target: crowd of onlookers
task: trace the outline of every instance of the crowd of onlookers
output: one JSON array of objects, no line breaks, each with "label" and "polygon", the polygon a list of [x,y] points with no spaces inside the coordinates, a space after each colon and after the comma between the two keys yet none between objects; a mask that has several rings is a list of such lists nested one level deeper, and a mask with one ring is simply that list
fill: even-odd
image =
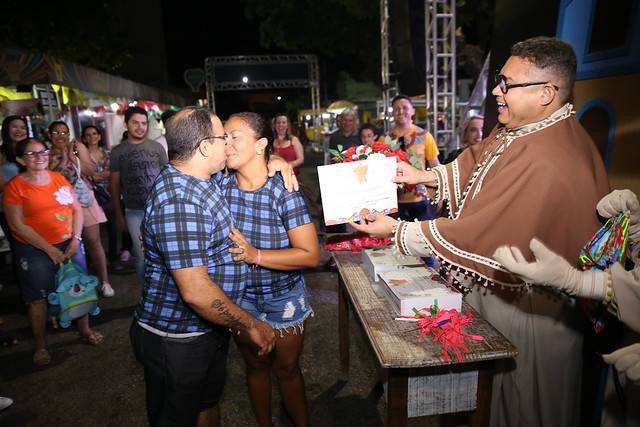
[{"label": "crowd of onlookers", "polygon": [[[49,318],[48,296],[56,287],[56,272],[63,261],[70,259],[98,278],[98,292],[107,299],[117,292],[109,283],[108,267],[121,271],[125,263],[134,264],[140,284],[146,283],[145,256],[138,241],[142,236],[141,227],[148,197],[158,176],[170,159],[165,134],[155,141],[147,138],[148,113],[140,107],[131,107],[125,113],[125,131],[119,144],[108,150],[102,130],[92,124],[82,128],[79,139],[72,138],[71,129],[65,121],[57,120],[49,124],[46,141],[31,137],[28,121],[23,116],[8,116],[2,123],[2,138],[0,168],[0,225],[11,250],[14,275],[27,309],[29,324],[34,340],[33,364],[48,365],[52,359],[46,344],[46,325]],[[301,182],[300,168],[304,163],[305,148],[300,138],[292,133],[293,126],[286,114],[277,114],[269,123],[248,113],[230,118],[231,128],[225,128],[225,146],[238,147],[235,135],[261,132],[269,143],[258,149],[258,158],[262,152],[276,154]],[[402,148],[410,153],[427,153],[426,165],[438,165],[438,150],[430,134],[412,123],[414,112],[410,97],[400,96],[393,100],[395,125],[389,136],[402,142]],[[346,149],[359,144],[370,145],[385,137],[381,129],[367,122],[358,128],[356,110],[347,109],[337,116],[338,131],[329,136],[329,147]],[[300,251],[311,257],[298,264],[292,257],[290,264],[275,262],[275,266],[286,270],[317,262],[317,241],[309,238],[317,233],[308,216],[301,216],[304,221],[291,224],[297,227],[308,223],[301,248],[299,238],[294,236],[293,255]],[[262,357],[252,356],[251,340],[236,338],[249,366],[256,366],[247,374],[256,381],[269,373],[256,368],[263,365]],[[77,319],[80,337],[91,345],[104,343],[105,336],[90,328],[88,314]],[[410,209],[403,214],[405,219],[427,219],[428,203],[419,196],[409,204]],[[283,341],[282,345],[299,355],[302,344],[302,322],[274,322],[283,328],[299,326],[300,332],[292,342]],[[481,139],[481,118],[473,117],[473,131],[463,133],[463,146],[475,144]],[[251,166],[233,162],[233,156],[226,152],[237,177],[251,176]],[[288,200],[293,210],[298,202],[312,210],[321,204],[320,198],[314,203],[303,190],[300,201]],[[256,264],[269,265],[269,251],[259,252]],[[18,343],[16,339],[0,332],[4,345]],[[166,124],[177,111],[169,110],[162,115],[162,122]],[[278,279],[294,277],[304,289],[303,277],[286,274]],[[293,363],[287,358],[274,360],[276,370],[283,363]],[[0,398],[0,406],[11,404],[10,398]],[[262,386],[249,389],[255,395],[262,393]],[[303,390],[296,386],[291,394],[299,397]],[[254,312],[244,303],[243,308],[258,317],[260,312]],[[233,212],[236,219],[243,217],[241,209]],[[105,251],[101,234],[105,231],[107,246]],[[242,249],[247,240],[237,240],[236,244]],[[304,308],[302,321],[312,312]],[[263,249],[271,245],[263,240]],[[264,156],[265,167],[269,156]],[[244,221],[250,226],[251,218]]]}]

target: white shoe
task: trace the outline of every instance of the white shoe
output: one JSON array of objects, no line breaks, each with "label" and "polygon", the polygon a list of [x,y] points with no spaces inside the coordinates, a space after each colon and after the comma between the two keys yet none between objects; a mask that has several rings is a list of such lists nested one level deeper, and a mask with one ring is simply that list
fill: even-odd
[{"label": "white shoe", "polygon": [[0,410],[2,410],[6,408],[11,405],[12,405],[13,401],[12,399],[5,397],[0,397]]},{"label": "white shoe", "polygon": [[121,253],[121,254],[119,258],[120,261],[125,262],[131,260],[132,256],[132,255],[129,251],[125,250]]},{"label": "white shoe", "polygon": [[107,282],[103,282],[101,289],[101,290],[103,297],[108,298],[113,297],[115,293],[113,289],[109,283]]}]

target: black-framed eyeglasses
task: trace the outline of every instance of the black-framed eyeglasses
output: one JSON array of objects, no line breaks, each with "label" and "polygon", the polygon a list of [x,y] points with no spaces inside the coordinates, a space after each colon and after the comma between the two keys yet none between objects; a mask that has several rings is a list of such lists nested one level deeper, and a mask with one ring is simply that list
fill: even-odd
[{"label": "black-framed eyeglasses", "polygon": [[[503,94],[507,94],[508,90],[512,88],[523,87],[527,87],[537,85],[541,85],[548,84],[551,82],[542,82],[520,83],[507,83],[507,78],[497,70],[494,77],[495,85],[499,86]],[[559,87],[552,84],[556,91],[558,91]]]},{"label": "black-framed eyeglasses", "polygon": [[52,131],[51,133],[54,135],[61,135],[66,136],[64,135],[69,135],[70,132],[68,131]]},{"label": "black-framed eyeglasses", "polygon": [[38,157],[38,156],[43,157],[49,156],[50,152],[50,150],[45,150],[41,151],[32,151],[26,152],[21,156],[25,156],[32,159]]},{"label": "black-framed eyeglasses", "polygon": [[229,135],[225,134],[224,135],[216,136],[212,136],[204,138],[200,140],[195,148],[197,149],[200,145],[202,141],[214,139],[220,139],[224,140],[225,145],[229,144],[228,143],[228,141]]}]

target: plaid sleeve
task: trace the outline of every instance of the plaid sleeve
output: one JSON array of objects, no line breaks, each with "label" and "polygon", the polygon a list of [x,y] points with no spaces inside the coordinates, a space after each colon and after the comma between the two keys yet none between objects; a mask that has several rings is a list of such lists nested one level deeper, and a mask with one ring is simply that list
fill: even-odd
[{"label": "plaid sleeve", "polygon": [[288,230],[304,225],[311,222],[311,219],[302,196],[301,192],[291,192],[283,191],[280,200],[280,204],[279,208],[283,226]]},{"label": "plaid sleeve", "polygon": [[177,269],[201,266],[206,266],[208,262],[207,249],[210,243],[213,220],[202,207],[184,200],[180,200],[174,203],[165,204],[154,211],[153,232],[158,250],[161,254],[168,269]]}]

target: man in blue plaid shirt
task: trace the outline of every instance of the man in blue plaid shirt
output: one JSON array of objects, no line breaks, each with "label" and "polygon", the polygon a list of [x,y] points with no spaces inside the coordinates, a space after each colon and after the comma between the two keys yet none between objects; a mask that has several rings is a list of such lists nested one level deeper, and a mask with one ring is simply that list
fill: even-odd
[{"label": "man in blue plaid shirt", "polygon": [[219,420],[218,402],[225,383],[229,330],[246,331],[262,355],[271,352],[275,343],[275,333],[269,325],[256,319],[236,305],[243,295],[248,266],[243,262],[235,262],[229,248],[236,247],[229,237],[232,223],[229,207],[211,176],[224,168],[226,158],[225,147],[227,139],[221,121],[205,108],[189,107],[181,110],[166,123],[170,163],[160,173],[147,201],[142,227],[147,266],[144,287],[140,301],[135,310],[131,331],[131,339],[136,357],[144,365],[147,411],[150,425],[167,424],[193,425]]}]

